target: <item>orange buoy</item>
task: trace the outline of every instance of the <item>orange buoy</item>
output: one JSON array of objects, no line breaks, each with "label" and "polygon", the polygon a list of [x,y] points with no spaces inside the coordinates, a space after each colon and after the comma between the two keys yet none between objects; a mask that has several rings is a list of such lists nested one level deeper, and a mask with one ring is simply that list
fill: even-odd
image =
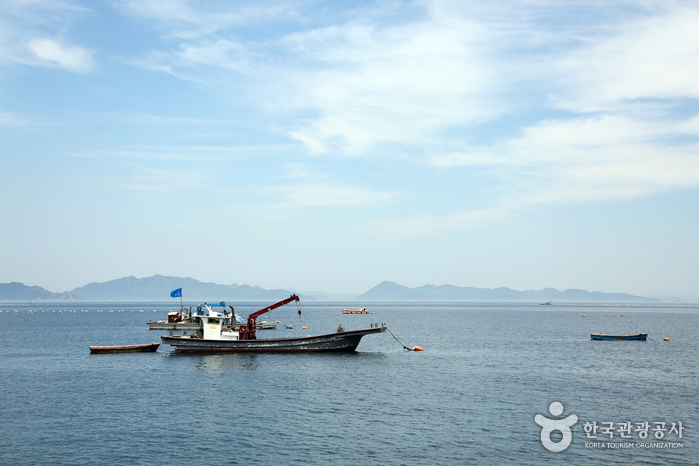
[{"label": "orange buoy", "polygon": [[308,329],[308,327],[307,326],[303,326],[302,329]]},{"label": "orange buoy", "polygon": [[413,351],[420,352],[418,351],[423,351],[423,348],[418,346],[413,346]]},{"label": "orange buoy", "polygon": [[624,316],[624,314],[621,314],[621,316]]},{"label": "orange buoy", "polygon": [[607,316],[605,313],[605,318]]},{"label": "orange buoy", "polygon": [[671,339],[669,338],[664,338],[664,341],[671,341]]}]

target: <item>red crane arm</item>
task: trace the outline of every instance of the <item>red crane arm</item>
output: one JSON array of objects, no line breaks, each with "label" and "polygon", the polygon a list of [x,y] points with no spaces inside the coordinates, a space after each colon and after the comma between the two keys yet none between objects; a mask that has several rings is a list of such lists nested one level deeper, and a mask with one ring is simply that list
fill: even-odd
[{"label": "red crane arm", "polygon": [[258,311],[249,315],[248,318],[249,323],[252,319],[253,323],[256,319],[256,318],[265,313],[272,310],[287,304],[293,301],[300,301],[297,295],[293,294],[288,298],[279,302],[278,302]]},{"label": "red crane arm", "polygon": [[255,322],[256,318],[265,313],[276,308],[287,304],[293,301],[300,301],[298,296],[294,294],[288,298],[249,315],[247,321],[247,325],[241,325],[239,331],[239,339],[245,340],[256,339],[256,327]]}]

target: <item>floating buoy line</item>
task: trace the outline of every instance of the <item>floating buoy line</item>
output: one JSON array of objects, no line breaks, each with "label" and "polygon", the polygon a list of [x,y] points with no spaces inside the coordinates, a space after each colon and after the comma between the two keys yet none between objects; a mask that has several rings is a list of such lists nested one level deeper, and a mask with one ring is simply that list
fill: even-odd
[{"label": "floating buoy line", "polygon": [[397,339],[397,338],[387,326],[386,328],[389,332],[400,345],[405,349],[409,351],[420,352],[418,351],[423,351],[423,348],[414,345],[412,349],[406,346],[401,342]]}]

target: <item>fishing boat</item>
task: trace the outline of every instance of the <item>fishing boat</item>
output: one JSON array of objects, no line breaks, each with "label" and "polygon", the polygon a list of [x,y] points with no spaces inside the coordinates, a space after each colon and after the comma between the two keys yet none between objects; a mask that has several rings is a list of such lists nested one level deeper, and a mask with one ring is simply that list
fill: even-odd
[{"label": "fishing boat", "polygon": [[176,312],[168,313],[168,320],[149,321],[147,324],[150,330],[195,330],[200,327],[200,324],[193,321],[188,318],[180,319],[175,318],[175,321],[171,316],[171,314],[178,315]]},{"label": "fishing boat", "polygon": [[360,309],[353,311],[349,309],[345,309],[341,312],[344,314],[368,314],[368,312],[366,308],[360,308]]},{"label": "fishing boat", "polygon": [[126,353],[135,353],[156,352],[161,343],[154,342],[154,343],[136,345],[114,346],[90,346],[90,352],[93,354]]},{"label": "fishing boat", "polygon": [[647,337],[647,333],[637,333],[639,334],[622,335],[600,334],[591,334],[591,339],[594,340],[638,340],[645,341]]},{"label": "fishing boat", "polygon": [[[190,331],[199,329],[201,325],[197,318],[204,314],[210,314],[213,312],[219,313],[213,310],[213,307],[226,307],[226,302],[222,302],[213,304],[201,303],[198,305],[194,314],[192,314],[192,308],[182,308],[180,312],[173,311],[168,313],[168,320],[151,321],[147,322],[150,330]],[[227,306],[231,308],[231,313],[235,313],[232,306]],[[238,323],[245,323],[242,319]]]},{"label": "fishing boat", "polygon": [[292,295],[288,298],[249,315],[246,324],[238,326],[231,322],[231,316],[211,315],[200,315],[200,328],[191,334],[161,336],[162,343],[173,346],[177,353],[269,353],[326,352],[355,351],[362,337],[369,334],[385,332],[387,328],[385,324],[372,326],[368,329],[356,330],[349,330],[339,329],[334,333],[304,337],[257,339],[256,334],[256,318],[271,310],[299,299],[297,295]]}]

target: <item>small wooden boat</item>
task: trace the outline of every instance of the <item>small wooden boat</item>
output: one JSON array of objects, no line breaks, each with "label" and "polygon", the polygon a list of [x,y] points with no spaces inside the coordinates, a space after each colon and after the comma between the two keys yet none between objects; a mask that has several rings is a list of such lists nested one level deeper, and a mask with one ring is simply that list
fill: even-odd
[{"label": "small wooden boat", "polygon": [[135,345],[117,346],[90,346],[90,352],[94,354],[125,353],[148,352],[156,352],[161,343],[150,343],[148,344]]},{"label": "small wooden boat", "polygon": [[637,333],[639,334],[621,335],[599,334],[591,334],[591,339],[594,340],[640,340],[645,341],[647,337],[647,333]]},{"label": "small wooden boat", "polygon": [[348,309],[345,309],[341,312],[344,314],[368,314],[368,311],[365,309],[367,308],[361,308],[355,311],[352,311]]}]

